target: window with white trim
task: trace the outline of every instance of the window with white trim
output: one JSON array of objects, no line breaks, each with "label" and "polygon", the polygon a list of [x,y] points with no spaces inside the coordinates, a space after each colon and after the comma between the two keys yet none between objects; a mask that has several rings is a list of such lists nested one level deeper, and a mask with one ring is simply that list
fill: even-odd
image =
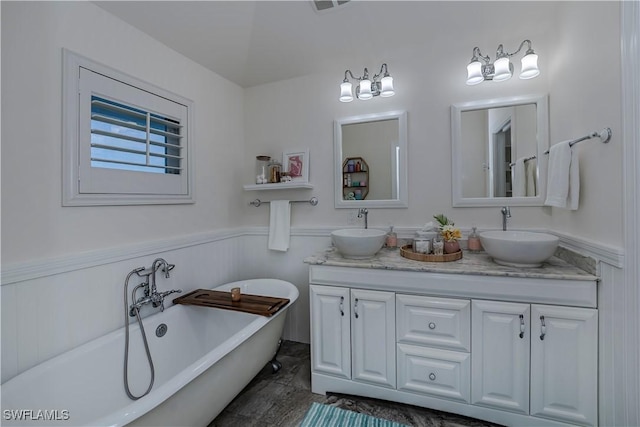
[{"label": "window with white trim", "polygon": [[64,180],[63,202],[64,206],[193,203],[190,131],[193,103],[179,96],[65,50],[64,55],[65,70],[64,127],[64,157],[63,166]]}]

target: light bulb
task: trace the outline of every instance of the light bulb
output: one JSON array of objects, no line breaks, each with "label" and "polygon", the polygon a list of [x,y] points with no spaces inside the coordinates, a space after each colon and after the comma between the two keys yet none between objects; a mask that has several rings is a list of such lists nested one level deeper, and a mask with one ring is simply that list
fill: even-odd
[{"label": "light bulb", "polygon": [[389,97],[394,95],[395,93],[393,86],[393,79],[391,76],[387,75],[381,79],[381,85],[380,96],[383,97]]},{"label": "light bulb", "polygon": [[466,83],[468,85],[475,85],[480,83],[484,81],[484,77],[482,73],[482,64],[476,60],[468,64],[467,69],[468,75]]},{"label": "light bulb", "polygon": [[495,81],[504,81],[509,79],[512,75],[510,68],[510,63],[509,58],[505,56],[497,59],[494,64],[495,69],[495,73],[493,79]]},{"label": "light bulb", "polygon": [[520,75],[519,76],[520,79],[530,79],[535,77],[539,75],[540,71],[537,64],[538,55],[532,52],[524,56],[521,61],[522,66]]},{"label": "light bulb", "polygon": [[353,100],[352,89],[352,85],[350,82],[346,81],[347,82],[343,82],[340,86],[340,91],[341,91],[339,100],[342,102],[350,102]]},{"label": "light bulb", "polygon": [[362,100],[366,100],[370,99],[374,96],[373,95],[371,91],[371,81],[367,79],[365,79],[360,82],[359,89],[358,97]]}]

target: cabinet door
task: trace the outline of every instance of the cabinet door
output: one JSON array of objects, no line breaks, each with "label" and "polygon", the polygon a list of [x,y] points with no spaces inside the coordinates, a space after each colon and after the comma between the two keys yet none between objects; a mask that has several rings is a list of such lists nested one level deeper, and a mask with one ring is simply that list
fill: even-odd
[{"label": "cabinet door", "polygon": [[529,379],[530,345],[529,329],[530,307],[526,304],[473,300],[472,305],[472,404],[480,405],[525,414],[529,413]]},{"label": "cabinet door", "polygon": [[344,378],[351,379],[350,326],[349,289],[346,288],[310,285],[311,342],[311,354],[312,370],[333,375]]},{"label": "cabinet door", "polygon": [[352,326],[352,364],[353,380],[394,388],[396,387],[395,358],[395,295],[391,292],[387,292],[352,289],[351,294]]},{"label": "cabinet door", "polygon": [[557,306],[532,305],[531,322],[531,415],[554,419],[581,425],[597,425],[597,355],[598,351],[597,336],[598,310]]}]

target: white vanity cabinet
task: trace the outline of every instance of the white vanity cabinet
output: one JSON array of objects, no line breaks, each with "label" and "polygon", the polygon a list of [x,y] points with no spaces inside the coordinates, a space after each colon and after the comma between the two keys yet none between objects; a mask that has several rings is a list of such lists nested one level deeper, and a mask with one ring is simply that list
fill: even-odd
[{"label": "white vanity cabinet", "polygon": [[531,308],[531,380],[530,411],[531,415],[559,420],[582,425],[597,425],[598,402],[597,395],[598,361],[598,314],[596,309],[540,305],[533,304]]},{"label": "white vanity cabinet", "polygon": [[351,315],[350,292],[349,288],[319,286],[310,286],[311,343],[311,352],[312,371],[328,374],[338,377],[351,379],[351,346],[350,319]]},{"label": "white vanity cabinet", "polygon": [[472,304],[473,352],[472,373],[473,377],[472,404],[480,405],[582,425],[597,425],[597,309],[473,300]]},{"label": "white vanity cabinet", "polygon": [[472,345],[473,353],[472,370],[473,374],[472,399],[473,404],[511,411],[523,414],[529,414],[529,376],[530,354],[530,308],[529,304],[492,301],[474,300],[472,304],[472,324],[473,332]]},{"label": "white vanity cabinet", "polygon": [[312,368],[314,372],[319,372],[379,386],[396,388],[395,366],[395,295],[391,292],[386,292],[311,285],[311,316]]},{"label": "white vanity cabinet", "polygon": [[598,424],[598,323],[596,289],[597,283],[595,276],[572,276],[571,280],[552,277],[514,277],[485,274],[443,274],[374,268],[357,268],[327,265],[310,265],[312,388],[313,393],[335,392],[366,396],[405,403],[455,413],[505,425],[563,426],[573,425],[594,426]]}]

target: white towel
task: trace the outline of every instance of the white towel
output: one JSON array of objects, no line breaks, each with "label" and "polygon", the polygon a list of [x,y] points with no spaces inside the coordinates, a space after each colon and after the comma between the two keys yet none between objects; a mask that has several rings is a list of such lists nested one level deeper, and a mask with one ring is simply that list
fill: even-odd
[{"label": "white towel", "polygon": [[513,173],[512,177],[513,179],[513,197],[522,197],[526,196],[526,191],[525,158],[523,157],[518,159],[517,159],[512,169]]},{"label": "white towel", "polygon": [[578,210],[579,186],[579,165],[576,150],[572,150],[568,140],[554,145],[550,148],[548,170],[547,194],[545,205],[574,210]]},{"label": "white towel", "polygon": [[526,196],[536,196],[537,192],[537,159],[531,159],[525,163],[525,168],[526,190]]},{"label": "white towel", "polygon": [[290,236],[290,202],[287,200],[270,201],[270,221],[268,247],[269,249],[273,250],[286,252],[289,248]]}]

